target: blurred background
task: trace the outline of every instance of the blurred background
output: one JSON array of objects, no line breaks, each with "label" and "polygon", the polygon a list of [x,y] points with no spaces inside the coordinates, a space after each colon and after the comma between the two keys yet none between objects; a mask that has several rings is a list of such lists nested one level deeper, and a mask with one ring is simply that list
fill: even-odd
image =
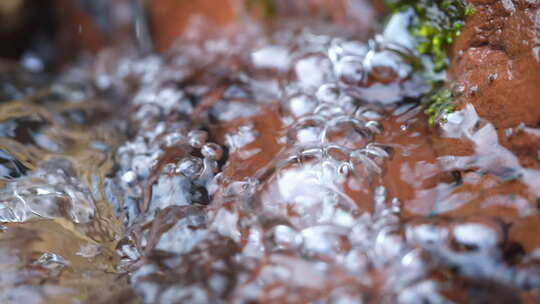
[{"label": "blurred background", "polygon": [[82,55],[95,53],[104,47],[110,45],[136,45],[144,51],[165,51],[184,30],[194,15],[202,17],[211,23],[218,25],[240,22],[246,18],[254,18],[271,23],[283,17],[308,18],[335,22],[365,31],[367,24],[376,24],[377,17],[385,11],[382,1],[354,0],[308,0],[300,1],[278,0],[78,0],[1,0],[0,5],[0,38],[2,42],[0,49],[0,57],[9,59],[22,61],[24,66],[35,71],[56,70],[66,63]]}]

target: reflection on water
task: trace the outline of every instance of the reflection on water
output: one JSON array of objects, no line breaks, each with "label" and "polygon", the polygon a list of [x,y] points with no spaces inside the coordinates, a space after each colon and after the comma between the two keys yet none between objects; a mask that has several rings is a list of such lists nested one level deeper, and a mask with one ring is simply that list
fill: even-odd
[{"label": "reflection on water", "polygon": [[[1,183],[0,201],[2,273],[0,298],[3,302],[72,303],[73,298],[85,303],[319,303],[454,303],[458,302],[533,303],[538,295],[540,268],[539,243],[526,229],[537,228],[537,171],[520,164],[518,157],[499,144],[497,132],[489,122],[480,119],[471,105],[453,115],[442,130],[429,129],[420,107],[414,102],[426,89],[421,77],[412,69],[414,54],[408,39],[392,39],[395,28],[364,43],[345,31],[325,25],[301,29],[289,22],[269,33],[254,23],[247,27],[233,26],[217,30],[199,22],[166,54],[140,56],[128,51],[106,50],[99,55],[93,67],[83,66],[66,71],[59,79],[33,79],[31,74],[7,81],[1,92],[6,100],[0,106]],[[470,150],[458,155],[439,155],[435,146],[450,140]],[[389,22],[395,27],[403,23],[402,19]]]}]

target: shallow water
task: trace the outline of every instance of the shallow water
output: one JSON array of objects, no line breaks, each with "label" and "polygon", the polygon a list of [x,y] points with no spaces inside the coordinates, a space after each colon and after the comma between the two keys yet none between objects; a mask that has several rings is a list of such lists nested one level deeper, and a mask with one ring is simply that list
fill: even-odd
[{"label": "shallow water", "polygon": [[[124,136],[122,130],[124,124],[112,120],[111,100],[105,100],[95,94],[88,69],[76,68],[68,71],[57,79],[42,77],[2,62],[2,74],[5,78],[2,91],[4,100],[0,108],[2,159],[0,172],[2,186],[0,220],[2,224],[2,283],[0,299],[4,303],[40,303],[45,302],[74,303],[75,299],[85,302],[94,301],[107,301],[127,289],[127,282],[115,268],[119,257],[115,250],[116,243],[123,235],[125,229],[116,217],[108,201],[104,182],[114,165],[113,156],[116,145]],[[105,283],[118,282],[118,287],[106,292],[100,290]]]},{"label": "shallow water", "polygon": [[[490,122],[480,119],[472,105],[452,115],[443,129],[430,128],[417,100],[426,90],[425,84],[412,67],[415,53],[399,31],[401,20],[394,20],[383,34],[366,41],[341,28],[317,24],[302,28],[288,22],[270,32],[258,24],[217,29],[197,23],[166,54],[141,56],[131,51],[111,49],[101,52],[93,66],[82,64],[54,79],[30,79],[19,88],[6,82],[0,111],[2,196],[1,203],[3,274],[0,296],[7,303],[20,301],[23,295],[28,303],[124,302],[159,303],[456,303],[472,301],[480,303],[535,303],[540,282],[538,241],[531,234],[537,226],[538,171],[523,166],[516,155],[499,144],[498,136]],[[467,148],[466,152],[440,156],[436,145],[453,143]]]}]

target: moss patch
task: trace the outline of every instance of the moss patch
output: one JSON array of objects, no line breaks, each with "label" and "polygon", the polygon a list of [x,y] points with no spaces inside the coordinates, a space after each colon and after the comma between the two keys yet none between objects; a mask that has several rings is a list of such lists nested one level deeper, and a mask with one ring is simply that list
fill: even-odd
[{"label": "moss patch", "polygon": [[387,3],[394,12],[398,12],[412,8],[415,13],[411,25],[409,29],[412,35],[417,39],[418,43],[417,51],[421,54],[425,54],[433,57],[434,69],[437,71],[442,71],[447,67],[448,61],[447,50],[457,36],[461,34],[461,30],[464,24],[465,17],[473,15],[475,11],[473,6],[460,0],[387,0]]},{"label": "moss patch", "polygon": [[454,101],[452,93],[450,90],[444,87],[441,87],[434,90],[427,95],[426,95],[424,103],[426,108],[425,112],[429,117],[429,124],[434,125],[439,122],[446,122],[444,118],[446,115],[455,111]]},{"label": "moss patch", "polygon": [[426,81],[430,83],[432,90],[422,99],[431,125],[441,122],[444,123],[444,116],[449,113],[453,112],[455,109],[453,96],[450,90],[444,87],[443,80],[430,79],[431,76],[443,71],[447,68],[449,63],[448,50],[454,41],[456,37],[460,35],[465,22],[465,19],[475,13],[474,7],[462,0],[386,0],[387,3],[394,13],[412,9],[414,13],[411,22],[409,29],[410,32],[417,42],[417,52],[430,58],[431,64],[423,66]]},{"label": "moss patch", "polygon": [[245,7],[246,7],[248,11],[261,14],[266,18],[270,18],[275,16],[277,12],[277,7],[274,1],[275,0],[244,0]]}]

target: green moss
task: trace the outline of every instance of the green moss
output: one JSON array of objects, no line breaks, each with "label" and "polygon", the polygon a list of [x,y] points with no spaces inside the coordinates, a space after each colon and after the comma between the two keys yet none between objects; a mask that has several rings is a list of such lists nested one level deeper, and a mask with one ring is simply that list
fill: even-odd
[{"label": "green moss", "polygon": [[429,117],[429,124],[434,125],[439,122],[446,122],[444,118],[446,115],[455,111],[454,101],[452,92],[448,89],[444,87],[440,87],[435,89],[431,92],[425,96],[424,104],[426,109],[425,108],[425,112]]},{"label": "green moss", "polygon": [[462,0],[387,0],[387,3],[394,12],[399,12],[412,9],[414,13],[409,30],[417,42],[417,52],[425,57],[429,57],[430,64],[425,64],[423,68],[426,79],[431,85],[431,91],[424,97],[423,102],[428,115],[430,124],[433,125],[438,122],[444,122],[443,116],[455,110],[453,103],[453,97],[451,91],[445,88],[442,80],[436,80],[431,76],[444,71],[447,67],[449,62],[448,55],[448,50],[454,41],[456,37],[460,35],[465,22],[466,17],[473,15],[476,8]]},{"label": "green moss", "polygon": [[274,0],[245,0],[245,7],[246,7],[248,11],[255,12],[262,12],[262,13],[264,17],[269,18],[275,16],[277,12],[277,7]]},{"label": "green moss", "polygon": [[475,10],[473,6],[468,4],[461,0],[388,0],[389,5],[395,12],[412,8],[415,12],[410,29],[411,32],[418,41],[418,46],[417,51],[421,54],[429,55],[432,57],[435,71],[441,71],[445,69],[448,63],[447,52],[448,47],[452,44],[456,36],[460,34],[466,17],[474,14]]},{"label": "green moss", "polygon": [[474,15],[476,12],[476,10],[474,6],[470,4],[466,5],[464,13],[466,17],[468,17]]}]

